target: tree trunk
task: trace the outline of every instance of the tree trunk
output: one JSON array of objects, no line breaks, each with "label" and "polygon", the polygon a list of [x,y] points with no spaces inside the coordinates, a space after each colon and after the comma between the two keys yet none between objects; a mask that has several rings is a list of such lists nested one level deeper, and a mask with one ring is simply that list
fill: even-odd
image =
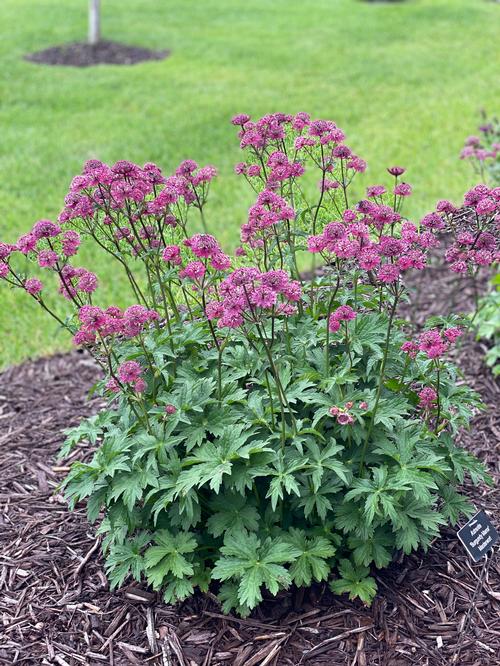
[{"label": "tree trunk", "polygon": [[89,23],[88,40],[91,45],[96,45],[100,40],[100,0],[89,0]]}]

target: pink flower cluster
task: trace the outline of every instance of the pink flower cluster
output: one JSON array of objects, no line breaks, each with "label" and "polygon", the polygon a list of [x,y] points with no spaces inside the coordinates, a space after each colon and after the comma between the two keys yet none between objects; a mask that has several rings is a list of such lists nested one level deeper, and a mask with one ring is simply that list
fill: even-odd
[{"label": "pink flower cluster", "polygon": [[264,167],[257,164],[248,164],[241,162],[235,166],[235,172],[239,175],[244,175],[248,178],[260,178],[265,184],[266,189],[271,190],[276,190],[284,181],[290,181],[303,175],[305,171],[304,167],[300,161],[292,160],[281,150],[276,150],[271,153],[267,159]]},{"label": "pink flower cluster", "polygon": [[343,144],[346,135],[330,120],[312,120],[308,114],[301,112],[294,116],[281,113],[270,114],[253,122],[247,114],[240,114],[232,119],[233,124],[239,127],[240,148],[250,150],[250,161],[236,164],[235,171],[249,179],[258,178],[265,188],[258,196],[256,204],[250,209],[248,223],[242,226],[242,243],[250,243],[252,247],[261,247],[271,233],[277,231],[272,227],[280,222],[293,220],[296,212],[276,191],[283,193],[285,183],[291,184],[305,173],[305,163],[309,161],[322,172],[320,187],[323,191],[338,189],[352,179],[353,174],[366,170],[366,163]]},{"label": "pink flower cluster", "polygon": [[404,343],[401,348],[403,352],[407,353],[411,358],[415,358],[418,352],[424,352],[429,359],[437,359],[444,355],[452,344],[462,335],[461,329],[457,327],[451,327],[443,330],[435,328],[429,329],[421,333],[416,342],[410,341]]},{"label": "pink flower cluster", "polygon": [[[78,292],[90,294],[97,288],[98,284],[96,276],[85,268],[74,268],[67,263],[69,258],[77,254],[81,240],[80,235],[74,230],[63,231],[59,225],[49,220],[39,220],[28,233],[20,237],[15,245],[0,244],[0,277],[6,278],[9,273],[9,258],[14,252],[19,252],[36,260],[40,268],[50,269],[58,273],[60,281],[60,293],[70,299],[74,298]],[[24,288],[30,295],[37,296],[43,289],[43,283],[36,278],[30,278],[24,281]]]},{"label": "pink flower cluster", "polygon": [[214,237],[208,234],[196,234],[183,242],[198,259],[205,260],[210,260],[210,265],[214,270],[221,271],[229,269],[231,265],[230,257],[223,253],[219,243]]},{"label": "pink flower cluster", "polygon": [[[330,408],[329,411],[330,415],[336,418],[337,423],[342,426],[346,425],[350,425],[354,422],[354,418],[350,412],[354,405],[355,404],[351,401],[345,403],[344,407],[340,407],[335,405]],[[366,411],[368,407],[366,402],[363,401],[359,403],[359,407],[362,411]]]},{"label": "pink flower cluster", "polygon": [[128,161],[121,161],[109,166],[98,160],[89,160],[84,166],[83,173],[73,179],[69,192],[65,199],[65,206],[58,219],[61,224],[80,219],[85,222],[85,230],[97,222],[99,214],[103,214],[102,224],[109,229],[104,234],[107,241],[129,249],[135,256],[151,249],[159,249],[164,243],[164,229],[178,225],[180,212],[179,205],[192,206],[201,209],[206,201],[209,183],[216,175],[216,168],[209,166],[199,168],[196,162],[188,160],[181,163],[173,176],[164,177],[159,167],[151,163],[145,164],[142,168]]},{"label": "pink flower cluster", "polygon": [[340,328],[342,320],[343,321],[347,322],[355,319],[357,315],[355,311],[350,306],[346,305],[342,305],[330,314],[328,325],[330,332],[337,332]]},{"label": "pink flower cluster", "polygon": [[[392,189],[392,193],[396,198],[396,203],[398,203],[398,199],[412,195],[412,189],[411,185],[405,182],[397,182],[398,177],[405,173],[406,169],[402,167],[395,166],[387,169],[390,174],[395,177],[396,181]],[[377,204],[384,204],[384,195],[388,194],[387,188],[383,185],[374,185],[367,187],[366,195],[369,199],[373,199]],[[398,204],[394,207],[398,210]]]},{"label": "pink flower cluster", "polygon": [[241,239],[242,243],[248,243],[253,247],[262,247],[265,239],[271,236],[274,232],[274,225],[286,221],[292,221],[295,217],[295,212],[288,204],[286,200],[271,190],[266,189],[259,193],[256,203],[249,210],[248,222],[241,227]]},{"label": "pink flower cluster", "polygon": [[59,293],[68,300],[74,300],[79,293],[91,294],[97,289],[98,285],[97,276],[93,273],[84,268],[76,268],[66,263],[59,272],[60,281],[59,288]]},{"label": "pink flower cluster", "polygon": [[53,268],[59,262],[64,263],[68,258],[77,254],[81,242],[80,235],[74,230],[63,231],[59,225],[49,220],[39,220],[33,227],[31,231],[19,238],[14,248],[25,255],[33,254],[37,259],[38,263],[41,267]]},{"label": "pink flower cluster", "polygon": [[[51,250],[40,250],[37,255],[39,265],[44,268],[52,268],[58,273],[60,280],[59,293],[69,300],[75,299],[79,293],[86,294],[91,294],[97,289],[98,283],[96,275],[84,268],[76,268],[66,264],[61,268],[58,264],[58,257],[57,253]],[[25,281],[23,286],[28,293],[32,295],[37,295],[43,290],[43,284],[38,278],[30,278]],[[0,260],[0,278],[7,278],[10,271],[7,257]]]},{"label": "pink flower cluster", "polygon": [[35,296],[39,294],[43,289],[43,283],[39,279],[35,278],[30,278],[25,281],[24,286],[25,289],[30,295]]},{"label": "pink flower cluster", "polygon": [[0,242],[0,278],[6,278],[10,271],[8,261],[10,256],[16,247],[6,243]]},{"label": "pink flower cluster", "polygon": [[[56,269],[59,273],[61,266],[67,263],[68,258],[77,254],[80,243],[80,236],[77,232],[70,230],[63,232],[60,226],[49,220],[38,220],[30,231],[19,238],[16,244],[12,245],[0,242],[0,278],[5,278],[9,273],[9,260],[12,254],[16,252],[32,256],[42,268]],[[28,292],[33,294],[41,292],[41,281],[26,283],[25,287]]]},{"label": "pink flower cluster", "polygon": [[140,305],[132,305],[123,312],[119,307],[111,306],[104,310],[96,306],[87,305],[80,308],[78,316],[81,323],[80,328],[73,338],[74,343],[78,345],[85,344],[94,344],[98,336],[105,338],[118,335],[128,338],[134,337],[142,333],[149,324],[159,319],[159,314]]},{"label": "pink flower cluster", "polygon": [[217,171],[215,167],[211,165],[208,165],[200,168],[196,162],[192,160],[185,160],[180,164],[175,173],[178,177],[184,178],[191,186],[193,190],[201,185],[208,183],[217,175]]},{"label": "pink flower cluster", "polygon": [[[487,160],[495,160],[500,152],[500,142],[494,141],[490,147],[485,147],[481,138],[475,135],[471,135],[466,139],[464,147],[460,154],[460,159],[474,159],[479,162],[483,162]],[[485,134],[491,133],[492,125],[488,125],[484,126]]]},{"label": "pink flower cluster", "polygon": [[421,409],[428,410],[433,408],[437,400],[437,393],[433,388],[429,387],[425,387],[418,393],[419,401],[419,405],[418,405]]},{"label": "pink flower cluster", "polygon": [[163,251],[162,256],[163,260],[173,266],[178,266],[183,268],[179,271],[180,278],[188,278],[195,281],[201,280],[204,276],[209,265],[212,268],[216,271],[224,271],[229,269],[231,265],[231,258],[223,252],[217,240],[212,236],[208,234],[196,234],[190,238],[184,240],[183,245],[189,249],[194,256],[198,259],[190,262],[183,266],[183,261],[181,253],[181,247],[177,245],[167,245]]},{"label": "pink flower cluster", "polygon": [[[308,250],[313,253],[320,253],[326,262],[347,261],[354,262],[361,270],[376,271],[376,277],[381,283],[389,284],[397,281],[402,271],[411,269],[422,270],[426,264],[426,254],[429,248],[436,246],[439,242],[435,234],[435,222],[427,216],[421,221],[422,229],[418,230],[416,226],[409,222],[403,222],[397,234],[394,226],[401,221],[401,216],[388,206],[367,201],[362,201],[356,206],[356,210],[345,210],[342,221],[334,221],[326,225],[322,233],[308,238]],[[389,233],[384,233],[386,226]]]},{"label": "pink flower cluster", "polygon": [[204,276],[206,272],[206,268],[204,263],[200,261],[190,261],[179,273],[180,278],[186,278],[190,279],[194,281],[200,281]]},{"label": "pink flower cluster", "polygon": [[240,127],[239,136],[241,140],[240,146],[244,148],[248,146],[259,149],[265,148],[274,142],[281,142],[287,137],[287,133],[298,134],[303,134],[311,139],[317,140],[318,145],[341,144],[345,137],[342,131],[332,121],[324,120],[311,120],[310,115],[302,111],[294,115],[279,113],[269,114],[252,123],[250,116],[246,114],[240,114],[233,117],[232,124]]},{"label": "pink flower cluster", "polygon": [[289,275],[283,270],[277,270],[262,272],[255,268],[239,268],[234,271],[221,282],[219,288],[220,300],[213,300],[206,304],[206,315],[209,320],[216,320],[219,327],[235,328],[239,327],[246,321],[258,321],[263,311],[272,311],[276,314],[288,316],[295,314],[296,310],[295,304],[302,298],[300,283],[290,279]]},{"label": "pink flower cluster", "polygon": [[499,240],[500,222],[500,187],[490,188],[485,185],[477,185],[467,192],[464,198],[462,209],[455,214],[449,213],[447,217],[450,225],[455,231],[453,244],[446,251],[445,258],[453,272],[463,274],[480,266],[488,266],[500,260],[500,244]]},{"label": "pink flower cluster", "polygon": [[[146,383],[142,376],[142,366],[136,361],[127,361],[118,366],[117,372],[120,384],[130,386],[135,393],[142,393],[146,388]],[[116,379],[111,378],[106,385],[106,388],[112,392],[118,392],[120,389],[120,385]]]},{"label": "pink flower cluster", "polygon": [[111,167],[98,160],[90,160],[85,163],[82,174],[74,178],[71,184],[69,193],[65,199],[65,206],[59,217],[59,222],[64,223],[76,218],[93,218],[97,205],[103,205],[116,210],[122,208],[127,201],[137,203],[141,202],[154,191],[154,187],[167,182],[156,165],[144,165],[143,169],[129,161],[119,161]]},{"label": "pink flower cluster", "polygon": [[[232,118],[232,124],[240,128],[238,135],[240,139],[240,147],[243,149],[249,147],[255,150],[256,153],[262,153],[267,147],[277,145],[285,139],[287,132],[292,128],[293,122],[293,116],[281,113],[275,113],[266,115],[255,122],[251,121],[250,115],[244,114],[240,114]],[[303,118],[303,128],[310,122],[307,114],[301,114]]]}]

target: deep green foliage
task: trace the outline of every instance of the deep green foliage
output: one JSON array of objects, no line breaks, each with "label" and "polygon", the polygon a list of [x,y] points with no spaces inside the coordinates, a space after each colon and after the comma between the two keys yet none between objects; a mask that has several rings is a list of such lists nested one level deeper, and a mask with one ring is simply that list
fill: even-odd
[{"label": "deep green foliage", "polygon": [[492,369],[492,373],[496,376],[500,375],[500,274],[496,274],[492,281],[491,291],[479,300],[476,312],[472,319],[478,338],[486,340],[488,346],[488,350],[485,356],[485,360],[488,366]]},{"label": "deep green foliage", "polygon": [[[188,340],[182,324],[173,332],[177,358],[168,353],[166,330],[152,330],[145,338],[146,347],[155,350],[156,368],[147,381],[158,384],[156,403],[140,405],[150,414],[150,432],[135,417],[126,399],[120,397],[113,411],[84,423],[71,435],[71,443],[104,435],[104,441],[89,464],[75,463],[64,485],[72,504],[85,499],[91,522],[106,511],[98,532],[105,535],[108,575],[113,586],[121,586],[126,576],[144,577],[170,601],[188,597],[196,587],[206,591],[211,580],[222,582],[219,593],[225,612],[233,608],[245,615],[261,600],[264,589],[273,594],[294,584],[301,586],[328,579],[332,570],[339,567],[340,578],[332,583],[332,591],[371,601],[377,588],[368,567],[387,567],[396,548],[408,553],[419,547],[427,548],[445,522],[456,523],[462,514],[468,515],[473,507],[455,488],[468,472],[477,483],[484,471],[473,457],[453,444],[453,435],[467,420],[478,399],[464,386],[457,386],[456,370],[446,363],[441,377],[442,415],[449,428],[435,434],[416,412],[417,397],[411,386],[428,380],[429,362],[421,359],[407,367],[404,382],[387,380],[371,434],[364,468],[360,458],[370,422],[370,411],[358,408],[361,401],[373,405],[377,384],[374,360],[382,358],[386,316],[363,315],[350,323],[351,362],[344,343],[336,345],[331,360],[335,372],[324,376],[324,322],[304,317],[298,323],[288,322],[289,336],[278,337],[275,356],[296,424],[293,430],[288,414],[283,422],[275,387],[268,393],[270,369],[261,346],[238,334],[224,356],[220,397],[216,390],[217,350],[209,348],[200,323]],[[391,377],[402,378],[405,362],[399,350],[404,338],[398,326],[390,339],[388,361]],[[329,413],[330,406],[353,401],[354,424],[339,426]],[[139,358],[142,349],[130,343],[121,350],[125,358]],[[162,406],[175,405],[177,412],[167,417]]]}]

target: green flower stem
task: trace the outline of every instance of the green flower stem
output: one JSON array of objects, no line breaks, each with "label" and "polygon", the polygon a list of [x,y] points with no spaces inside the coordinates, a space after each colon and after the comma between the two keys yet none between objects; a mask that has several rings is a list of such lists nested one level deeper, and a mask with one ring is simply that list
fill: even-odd
[{"label": "green flower stem", "polygon": [[[354,277],[353,281],[354,295],[354,309],[357,313],[358,307],[358,278],[357,273]],[[357,324],[358,322],[357,317],[354,321],[354,330],[356,333],[357,329]]]},{"label": "green flower stem", "polygon": [[[127,402],[128,402],[138,421],[138,422],[143,423],[143,421],[139,413],[136,409],[132,399],[129,397],[128,392],[124,386],[120,381],[113,369],[111,361],[112,351],[108,349],[103,336],[99,333],[98,333],[101,343],[105,351],[106,358],[108,367],[108,371],[111,377],[121,388],[124,394],[127,398]],[[151,433],[150,425],[149,420],[146,413],[146,429]],[[96,359],[95,355],[92,356]]]},{"label": "green flower stem", "polygon": [[266,386],[270,400],[271,412],[271,421],[273,429],[275,428],[274,406],[274,403],[271,388],[269,381],[268,373],[266,370],[265,375]]},{"label": "green flower stem", "polygon": [[[117,259],[124,269],[135,296],[139,302],[143,304],[147,307],[147,302],[139,286],[125,260],[116,252],[113,251],[109,246],[105,245],[93,231],[91,225],[87,226],[89,234],[101,248],[114,258]],[[114,243],[117,248],[118,253],[119,252],[119,247],[115,238],[112,235],[109,239]]]},{"label": "green flower stem", "polygon": [[280,258],[280,268],[283,269],[284,267],[284,258],[279,238],[279,235],[275,225],[273,227],[276,239],[276,242]]},{"label": "green flower stem", "polygon": [[153,377],[154,379],[155,373],[155,368],[154,368],[152,360],[154,361],[154,359],[148,351],[145,345],[145,343],[142,334],[137,334],[137,338],[143,351],[145,356],[146,362]]},{"label": "green flower stem", "polygon": [[229,338],[226,338],[222,344],[217,344],[218,353],[217,362],[217,377],[218,397],[218,401],[220,405],[222,401],[222,354]]},{"label": "green flower stem", "polygon": [[290,336],[287,319],[285,318],[284,322],[284,326],[286,333],[286,337],[285,335],[287,350],[288,354],[292,355],[292,351],[290,341]]},{"label": "green flower stem", "polygon": [[[199,209],[200,217],[203,229],[205,234],[208,234],[208,227],[204,213],[203,209],[203,205],[200,204]],[[199,198],[197,192],[196,196],[199,203]]]},{"label": "green flower stem", "polygon": [[[256,328],[264,348],[270,364],[277,388],[277,392],[282,412],[283,429],[285,425],[284,412],[284,408],[287,408],[294,428],[296,431],[296,421],[282,385],[277,368],[272,357],[271,351],[267,343],[267,340],[263,332],[260,328],[257,322],[255,322]],[[285,435],[285,431],[283,430],[283,436]]]},{"label": "green flower stem", "polygon": [[[302,286],[303,284],[303,279],[301,273],[298,268],[296,252],[295,245],[295,228],[293,234],[288,219],[286,222],[287,238],[290,249],[291,256],[293,263],[294,274],[294,278],[298,280]],[[292,197],[291,204],[293,209],[294,207],[293,195]],[[299,311],[302,306],[301,302],[299,300]],[[294,229],[296,221],[294,218]]]},{"label": "green flower stem", "polygon": [[[46,312],[54,319],[64,328],[71,333],[74,333],[69,326],[53,311],[45,304],[41,295],[31,294],[30,295],[42,308]],[[9,265],[9,271],[13,279],[3,278],[5,282],[6,282],[14,287],[24,289],[24,284],[20,277],[14,272]]]},{"label": "green flower stem", "polygon": [[349,207],[347,195],[347,189],[348,185],[346,182],[344,168],[344,161],[341,157],[340,162],[341,166],[341,170],[342,188],[344,197],[344,201],[346,209],[350,208]]},{"label": "green flower stem", "polygon": [[[169,311],[165,289],[162,281],[159,266],[155,266],[155,271],[157,279],[157,282],[160,288],[161,295],[167,328],[171,339],[172,333]],[[171,342],[171,347],[173,352],[172,340]]]},{"label": "green flower stem", "polygon": [[336,286],[330,298],[327,309],[326,318],[326,334],[325,357],[325,370],[328,375],[329,363],[329,345],[330,337],[329,320],[334,302],[340,286],[340,276],[339,263],[337,260],[337,267],[338,269]]},{"label": "green flower stem", "polygon": [[[145,419],[146,425],[147,430],[149,434],[152,434],[152,430],[147,410],[146,404],[143,398],[139,396],[138,401],[142,408]],[[130,400],[132,406],[132,399],[131,401]]]},{"label": "green flower stem", "polygon": [[349,360],[350,366],[350,370],[352,370],[353,364],[353,360],[350,345],[348,326],[348,322],[344,320],[345,336],[345,342],[347,349]]},{"label": "green flower stem", "polygon": [[410,358],[407,354],[404,367],[400,382],[402,386],[403,384],[404,386],[404,381],[410,362]]},{"label": "green flower stem", "polygon": [[148,291],[151,298],[152,305],[155,310],[159,308],[156,302],[150,270],[147,259],[144,263],[146,269],[146,273],[148,286]]},{"label": "green flower stem", "polygon": [[[320,196],[317,204],[312,222],[312,235],[316,235],[316,223],[323,200],[324,196],[324,188],[326,176],[326,170],[324,164],[324,149],[322,144],[321,147],[321,163],[322,175]],[[311,304],[311,312],[314,313],[314,298],[315,280],[316,260],[316,256],[313,252],[312,257],[310,294]]]},{"label": "green flower stem", "polygon": [[263,260],[265,271],[269,271],[268,260],[268,253],[267,242],[266,238],[264,238],[263,243],[264,243],[263,248]]},{"label": "green flower stem", "polygon": [[46,306],[41,297],[39,298],[38,299],[35,295],[33,297],[47,313],[51,315],[61,326],[65,328],[69,331],[71,332],[71,330],[64,321],[59,318],[55,313]]},{"label": "green flower stem", "polygon": [[189,315],[192,319],[194,318],[193,313],[189,299],[188,294],[184,286],[181,281],[180,286]]},{"label": "green flower stem", "polygon": [[390,312],[388,325],[386,334],[384,350],[379,379],[374,406],[372,410],[372,416],[368,427],[366,436],[361,454],[359,470],[360,476],[363,472],[368,444],[373,430],[376,415],[381,395],[382,388],[385,377],[385,372],[390,342],[390,335],[392,330],[392,326],[400,294],[396,291],[393,303]]},{"label": "green flower stem", "polygon": [[436,432],[438,431],[441,412],[440,386],[440,370],[441,370],[439,361],[436,361],[436,366],[437,376],[436,385],[437,403],[436,426]]}]

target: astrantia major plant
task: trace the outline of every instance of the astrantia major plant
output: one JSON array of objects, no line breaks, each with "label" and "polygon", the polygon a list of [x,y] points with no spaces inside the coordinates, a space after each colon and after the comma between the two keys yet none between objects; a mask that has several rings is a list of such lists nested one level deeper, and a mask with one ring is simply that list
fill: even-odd
[{"label": "astrantia major plant", "polygon": [[494,117],[488,120],[483,112],[483,121],[479,128],[479,135],[472,135],[467,137],[465,144],[460,154],[460,158],[470,162],[475,172],[484,180],[488,177],[493,184],[500,185],[500,122],[498,118]]},{"label": "astrantia major plant", "polygon": [[[477,338],[487,340],[488,350],[485,356],[485,361],[495,375],[500,374],[500,318],[499,314],[500,296],[500,274],[498,270],[491,280],[489,293],[484,294],[480,299],[475,278],[480,269],[480,264],[476,264],[476,268],[459,257],[458,264],[461,273],[473,274],[474,282],[475,307],[471,315],[471,323],[475,327]],[[469,136],[461,153],[461,158],[470,161],[475,172],[481,174],[482,178],[487,178],[493,185],[500,186],[500,122],[496,116],[488,121],[483,112],[483,122],[479,127],[480,136]],[[470,205],[459,211],[454,216],[459,223],[463,224],[464,216],[469,218],[466,226],[470,227],[476,212]],[[463,243],[461,248],[456,243],[450,250],[452,255],[459,251],[467,250]],[[497,217],[490,222],[498,228],[499,222]],[[489,205],[481,203],[481,207]],[[471,237],[466,235],[466,239]]]},{"label": "astrantia major plant", "polygon": [[[244,114],[233,119],[245,157],[235,170],[254,189],[256,198],[241,229],[241,245],[230,258],[211,234],[190,232],[192,208],[203,213],[214,170],[187,160],[168,178],[154,165],[86,163],[82,174],[74,179],[58,222],[41,221],[14,245],[0,244],[0,276],[49,311],[100,364],[104,375],[98,387],[109,403],[106,409],[70,432],[62,455],[84,439],[97,447],[91,462],[75,462],[63,485],[70,503],[86,502],[90,522],[99,521],[110,582],[117,587],[129,576],[147,580],[169,602],[186,598],[197,588],[216,592],[224,610],[248,614],[267,593],[329,581],[333,591],[370,602],[377,589],[370,569],[388,566],[395,552],[427,548],[444,524],[471,512],[470,502],[456,490],[468,473],[476,484],[485,476],[479,461],[453,443],[458,429],[468,423],[478,397],[457,379],[457,371],[446,357],[461,333],[456,317],[435,319],[422,331],[413,331],[398,317],[398,304],[406,299],[406,274],[425,269],[428,253],[448,226],[449,207],[442,204],[416,226],[402,217],[402,204],[411,191],[401,167],[390,167],[386,185],[371,186],[361,202],[351,199],[351,182],[367,165],[344,143],[344,133],[332,122],[299,115],[272,114],[254,122]],[[81,240],[94,241],[125,272],[137,302],[125,309],[95,305],[96,275],[72,264]],[[485,188],[473,203],[479,223],[467,257],[452,258],[464,263],[498,256],[486,229],[498,211],[499,191]],[[43,281],[18,271],[18,255],[23,255],[57,277],[60,293],[74,313],[66,316],[51,307]],[[299,269],[308,258],[324,267],[305,280]],[[312,192],[305,174],[313,172],[318,186]]]}]

